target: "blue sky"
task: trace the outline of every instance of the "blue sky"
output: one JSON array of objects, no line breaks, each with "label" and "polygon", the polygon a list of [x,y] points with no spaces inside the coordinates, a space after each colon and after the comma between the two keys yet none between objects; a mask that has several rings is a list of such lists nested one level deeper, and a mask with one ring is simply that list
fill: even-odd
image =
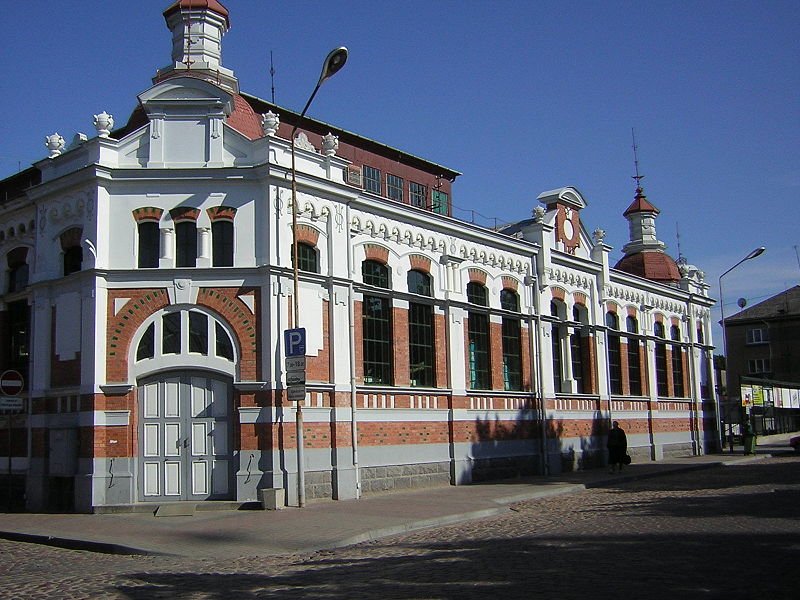
[{"label": "blue sky", "polygon": [[[635,128],[647,198],[661,209],[657,233],[676,257],[678,228],[682,255],[705,271],[712,296],[718,297],[718,276],[757,246],[767,246],[765,255],[743,264],[724,278],[726,314],[736,313],[736,298],[745,297],[750,305],[800,282],[800,271],[795,246],[800,246],[800,64],[800,3],[793,1],[612,2],[454,1],[337,1],[221,0],[230,11],[232,28],[223,40],[223,63],[235,72],[244,91],[270,99],[269,55],[274,56],[277,103],[299,111],[317,80],[322,59],[332,47],[347,45],[351,53],[346,67],[322,88],[308,114],[462,172],[452,192],[457,216],[484,223],[516,221],[528,217],[540,192],[570,184],[578,188],[590,204],[582,216],[587,229],[604,228],[616,262],[629,235],[623,212],[634,196],[631,128]],[[92,115],[106,110],[122,125],[157,70],[170,62],[171,39],[161,15],[168,0],[0,1],[8,25],[0,43],[5,68],[0,83],[0,178],[45,156],[44,136],[58,130],[68,141],[78,130],[93,136]]]}]

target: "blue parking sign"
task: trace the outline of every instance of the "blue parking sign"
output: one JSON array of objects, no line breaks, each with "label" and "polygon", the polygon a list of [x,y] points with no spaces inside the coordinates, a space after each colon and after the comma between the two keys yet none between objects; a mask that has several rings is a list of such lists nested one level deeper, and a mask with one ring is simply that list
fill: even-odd
[{"label": "blue parking sign", "polygon": [[284,331],[285,357],[306,356],[306,328],[297,328],[295,329],[289,329]]}]

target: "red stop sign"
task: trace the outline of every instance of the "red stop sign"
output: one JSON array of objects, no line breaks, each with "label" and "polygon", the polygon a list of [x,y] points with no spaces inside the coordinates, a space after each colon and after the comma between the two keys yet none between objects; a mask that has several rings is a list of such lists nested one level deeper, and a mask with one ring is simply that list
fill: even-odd
[{"label": "red stop sign", "polygon": [[17,396],[22,390],[24,386],[24,381],[22,376],[18,371],[12,370],[5,370],[0,376],[0,393],[9,396]]}]

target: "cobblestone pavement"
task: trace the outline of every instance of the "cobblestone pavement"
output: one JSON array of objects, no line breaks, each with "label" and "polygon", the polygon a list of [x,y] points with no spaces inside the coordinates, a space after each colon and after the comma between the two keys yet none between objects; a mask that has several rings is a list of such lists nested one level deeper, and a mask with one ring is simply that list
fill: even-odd
[{"label": "cobblestone pavement", "polygon": [[706,598],[734,600],[757,598],[776,600],[800,597],[800,457],[788,454],[749,464],[671,475],[573,494],[517,503],[509,515],[439,528],[334,550],[277,557],[247,557],[230,561],[148,556],[115,556],[0,540],[0,598],[121,598],[140,599],[163,598],[211,599],[234,598],[382,598],[568,598]]}]

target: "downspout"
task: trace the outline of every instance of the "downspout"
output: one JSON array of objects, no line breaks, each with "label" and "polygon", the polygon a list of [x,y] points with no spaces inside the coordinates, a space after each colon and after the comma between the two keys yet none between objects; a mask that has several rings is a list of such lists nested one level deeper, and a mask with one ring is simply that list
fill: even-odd
[{"label": "downspout", "polygon": [[355,471],[356,499],[361,498],[361,486],[358,450],[357,392],[356,381],[355,322],[353,273],[354,275],[353,262],[352,239],[350,232],[351,215],[350,210],[350,205],[348,201],[346,210],[347,248],[348,290],[349,343],[350,349],[350,392],[351,414],[351,438],[353,466]]},{"label": "downspout", "polygon": [[535,322],[536,326],[530,337],[531,355],[531,372],[533,377],[535,369],[535,393],[538,398],[538,402],[540,426],[540,443],[541,471],[544,476],[550,475],[548,452],[546,402],[543,386],[543,375],[544,371],[543,360],[543,355],[541,351],[541,338],[542,326],[539,291],[539,281],[536,275],[536,268],[535,263],[536,255],[534,255],[532,275],[529,281],[532,298],[531,306],[529,310],[533,310],[533,318],[529,318],[529,323]]}]

